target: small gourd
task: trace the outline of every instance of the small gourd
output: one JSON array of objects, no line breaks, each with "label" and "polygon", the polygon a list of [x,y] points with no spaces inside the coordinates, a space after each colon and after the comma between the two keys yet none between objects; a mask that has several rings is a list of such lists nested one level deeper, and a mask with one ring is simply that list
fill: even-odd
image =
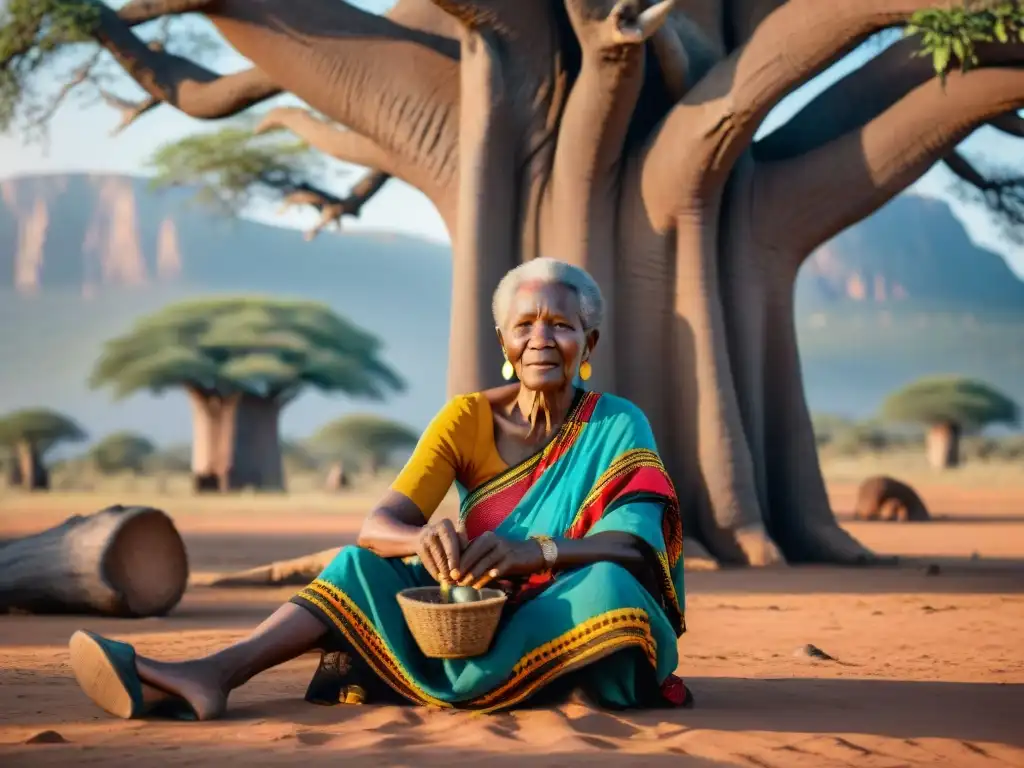
[{"label": "small gourd", "polygon": [[449,602],[454,603],[469,603],[481,600],[481,595],[478,589],[468,586],[455,586],[450,589],[449,596]]}]

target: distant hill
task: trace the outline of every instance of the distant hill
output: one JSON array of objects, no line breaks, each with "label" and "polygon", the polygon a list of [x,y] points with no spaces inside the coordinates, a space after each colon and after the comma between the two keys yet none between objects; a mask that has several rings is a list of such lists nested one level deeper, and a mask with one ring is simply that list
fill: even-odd
[{"label": "distant hill", "polygon": [[891,310],[931,308],[944,311],[989,309],[1016,312],[1024,311],[1024,284],[1012,271],[1002,257],[974,244],[963,227],[943,201],[905,195],[894,200],[868,220],[844,232],[813,254],[802,270],[795,294],[800,316],[841,308],[872,306]]},{"label": "distant hill", "polygon": [[[107,391],[90,392],[84,382],[103,341],[124,330],[134,319],[167,303],[198,294],[237,292],[285,294],[320,300],[382,336],[387,358],[410,381],[409,391],[385,404],[360,403],[310,394],[285,411],[284,433],[304,436],[330,418],[353,409],[371,409],[422,426],[444,398],[451,269],[449,248],[405,235],[360,232],[326,233],[309,243],[296,231],[248,221],[226,220],[194,205],[186,191],[152,192],[145,180],[113,175],[70,174],[24,177],[0,182],[0,411],[41,403],[71,412],[96,434],[122,428],[138,429],[166,441],[188,437],[185,397],[170,394],[159,409],[149,395],[114,404]],[[911,378],[938,370],[979,374],[1024,401],[1024,287],[999,256],[974,246],[944,203],[906,196],[830,243],[810,259],[797,282],[798,315],[806,382],[812,408],[856,414],[872,409],[886,392]]]}]

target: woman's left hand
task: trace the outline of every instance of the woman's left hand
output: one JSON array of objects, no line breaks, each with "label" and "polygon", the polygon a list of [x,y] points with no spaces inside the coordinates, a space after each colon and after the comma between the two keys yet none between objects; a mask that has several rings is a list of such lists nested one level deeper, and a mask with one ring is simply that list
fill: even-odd
[{"label": "woman's left hand", "polygon": [[472,585],[486,576],[490,580],[508,576],[529,575],[544,571],[545,565],[543,554],[537,542],[532,540],[522,541],[509,540],[487,531],[472,541],[460,557],[460,576],[457,582],[463,586]]}]

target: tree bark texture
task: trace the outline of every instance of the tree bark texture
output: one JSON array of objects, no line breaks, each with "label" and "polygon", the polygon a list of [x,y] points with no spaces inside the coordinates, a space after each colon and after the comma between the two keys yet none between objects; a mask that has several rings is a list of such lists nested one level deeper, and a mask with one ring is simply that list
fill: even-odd
[{"label": "tree bark texture", "polygon": [[185,547],[171,519],[163,512],[154,508],[114,506],[88,516],[74,516],[59,525],[35,535],[4,543],[0,548],[0,609],[47,613],[81,613],[120,617],[140,617],[164,615],[178,603],[185,590],[188,579],[188,565]]},{"label": "tree bark texture", "polygon": [[373,156],[375,168],[416,185],[435,203],[453,238],[453,279],[448,381],[451,393],[476,391],[499,382],[500,357],[490,310],[491,292],[508,267],[543,254],[581,263],[595,275],[610,303],[603,345],[594,360],[596,383],[634,401],[647,413],[682,500],[687,530],[721,561],[760,564],[790,561],[865,562],[871,555],[839,527],[828,505],[803,388],[793,312],[793,284],[802,262],[819,246],[902,191],[977,127],[1024,106],[1024,73],[997,65],[1018,63],[1022,45],[1005,45],[1005,61],[988,60],[968,74],[951,73],[943,87],[921,60],[910,60],[906,41],[833,86],[777,134],[755,144],[755,132],[779,101],[877,32],[900,23],[935,0],[860,0],[836,4],[810,0],[698,0],[679,4],[654,36],[636,35],[636,8],[613,0],[403,0],[384,18],[345,3],[316,0],[219,0],[204,10],[224,37],[282,91],[290,91],[353,133],[337,136],[295,118],[288,126],[335,156]]}]

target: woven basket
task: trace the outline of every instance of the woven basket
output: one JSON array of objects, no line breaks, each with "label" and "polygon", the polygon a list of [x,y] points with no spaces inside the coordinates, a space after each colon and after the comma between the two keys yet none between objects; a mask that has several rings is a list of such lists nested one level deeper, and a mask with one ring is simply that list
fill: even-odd
[{"label": "woven basket", "polygon": [[422,652],[429,658],[467,658],[482,655],[488,650],[498,625],[507,597],[501,590],[484,588],[480,590],[483,599],[469,603],[443,603],[439,587],[406,588],[397,594],[397,600],[412,634]]}]

